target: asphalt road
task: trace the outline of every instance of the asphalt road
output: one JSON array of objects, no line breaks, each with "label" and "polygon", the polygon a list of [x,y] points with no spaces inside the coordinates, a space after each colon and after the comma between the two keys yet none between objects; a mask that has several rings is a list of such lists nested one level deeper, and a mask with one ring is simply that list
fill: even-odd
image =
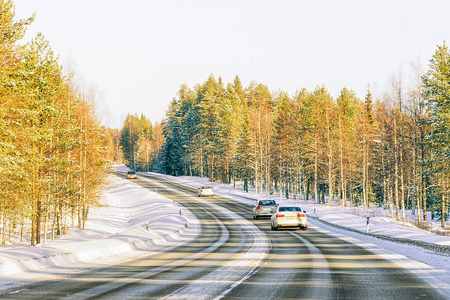
[{"label": "asphalt road", "polygon": [[163,252],[146,255],[120,264],[92,270],[66,278],[62,281],[48,280],[21,287],[20,292],[4,290],[0,293],[0,299],[210,299],[446,299],[430,286],[405,269],[365,249],[310,226],[307,231],[295,230],[270,230],[270,219],[253,220],[250,206],[225,197],[197,198],[195,190],[163,179],[139,176],[134,182],[162,194],[186,207],[199,218],[202,228],[201,234],[187,244]]}]

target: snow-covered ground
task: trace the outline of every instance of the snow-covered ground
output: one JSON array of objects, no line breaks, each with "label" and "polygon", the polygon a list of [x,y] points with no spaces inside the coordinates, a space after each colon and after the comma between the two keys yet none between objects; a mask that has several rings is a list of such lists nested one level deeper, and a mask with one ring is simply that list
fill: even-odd
[{"label": "snow-covered ground", "polygon": [[173,247],[196,237],[200,232],[200,227],[197,219],[188,211],[178,204],[161,195],[143,188],[129,180],[121,179],[115,176],[111,176],[111,183],[109,188],[104,192],[103,207],[92,211],[84,229],[71,228],[67,235],[45,244],[32,247],[24,245],[0,248],[0,289],[8,288],[20,284],[25,280],[62,276],[66,274],[79,272],[92,267],[105,265],[136,256],[147,254],[152,251],[162,251],[166,248]]},{"label": "snow-covered ground", "polygon": [[[192,239],[196,237],[200,229],[197,219],[185,209],[154,191],[147,190],[129,180],[112,177],[110,189],[105,190],[103,202],[106,206],[92,212],[88,220],[85,231],[71,228],[68,234],[61,238],[36,247],[20,246],[0,248],[0,289],[16,286],[28,280],[40,278],[57,278],[71,273],[80,272],[93,266],[100,266],[122,261],[133,256],[144,255],[152,251],[161,251]],[[450,237],[436,235],[405,224],[398,223],[388,218],[374,216],[370,218],[368,229],[366,216],[355,209],[321,205],[310,202],[295,200],[288,200],[298,203],[309,215],[309,226],[340,237],[369,249],[415,272],[442,291],[449,291],[450,284]],[[188,186],[195,187],[206,184],[212,185],[217,193],[252,205],[254,200],[266,197],[253,193],[246,193],[229,185],[208,182],[207,178],[181,176],[175,177],[152,173],[153,175],[169,179]],[[118,171],[126,171],[126,167],[118,166]],[[426,243],[419,248],[414,243]],[[274,198],[280,203],[288,201]],[[438,251],[429,246],[436,245]],[[384,239],[375,238],[380,234]],[[402,243],[391,242],[396,239]]]}]

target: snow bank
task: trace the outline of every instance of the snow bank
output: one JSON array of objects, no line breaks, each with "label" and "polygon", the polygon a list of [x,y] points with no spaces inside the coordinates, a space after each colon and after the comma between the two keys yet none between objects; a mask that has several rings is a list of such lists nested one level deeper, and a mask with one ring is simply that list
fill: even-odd
[{"label": "snow bank", "polygon": [[71,228],[68,234],[55,240],[35,247],[23,246],[17,246],[0,249],[0,272],[1,276],[11,275],[24,272],[48,270],[50,268],[90,262],[98,263],[102,261],[109,262],[114,259],[119,260],[127,256],[137,255],[156,248],[154,246],[183,242],[194,238],[200,231],[198,221],[192,214],[183,210],[184,215],[180,216],[180,205],[154,192],[142,188],[131,181],[118,178],[114,176],[111,180],[111,187],[105,191],[103,201],[105,206],[91,212],[85,230]]}]

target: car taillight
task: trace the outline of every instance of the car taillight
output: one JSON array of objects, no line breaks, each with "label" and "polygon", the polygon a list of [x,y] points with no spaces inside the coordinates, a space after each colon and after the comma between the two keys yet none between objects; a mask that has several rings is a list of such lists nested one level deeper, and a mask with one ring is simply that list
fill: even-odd
[{"label": "car taillight", "polygon": [[276,216],[277,218],[280,217],[284,217],[284,214],[277,214]]},{"label": "car taillight", "polygon": [[203,192],[202,188],[201,190],[200,188],[200,192]]},{"label": "car taillight", "polygon": [[257,206],[256,209],[259,210],[260,210],[260,206]]},{"label": "car taillight", "polygon": [[306,215],[304,214],[300,213],[296,215],[299,217],[306,217]]}]

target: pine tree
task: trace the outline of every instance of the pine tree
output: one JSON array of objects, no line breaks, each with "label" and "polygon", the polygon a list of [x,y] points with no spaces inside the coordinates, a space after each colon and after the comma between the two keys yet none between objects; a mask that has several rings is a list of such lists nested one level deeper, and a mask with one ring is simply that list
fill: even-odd
[{"label": "pine tree", "polygon": [[355,148],[357,144],[355,131],[356,127],[355,125],[359,102],[353,91],[344,88],[337,99],[338,115],[339,155],[339,166],[340,188],[342,201],[341,205],[345,207],[347,203],[348,188],[347,187],[349,176],[352,167],[351,162],[352,152]]},{"label": "pine tree", "polygon": [[362,192],[361,190],[363,204],[365,209],[369,209],[369,197],[372,189],[370,172],[372,156],[372,142],[374,121],[373,114],[373,103],[372,94],[370,91],[370,87],[368,89],[363,106],[363,109],[360,116],[360,122],[359,126],[360,134],[362,142],[361,144],[362,172],[361,176],[362,182],[361,181]]},{"label": "pine tree", "polygon": [[9,0],[0,1],[0,118],[0,187],[0,219],[2,219],[2,233],[1,244],[6,244],[6,230],[8,219],[12,223],[22,223],[28,210],[21,191],[26,187],[25,177],[27,171],[23,168],[25,161],[17,147],[21,142],[22,132],[19,128],[22,111],[18,102],[27,91],[21,85],[24,68],[22,57],[21,47],[18,43],[23,37],[28,25],[32,23],[34,16],[25,20],[15,21],[14,19],[15,15],[13,2]]},{"label": "pine tree", "polygon": [[28,170],[31,175],[29,179],[31,188],[30,195],[32,202],[31,206],[32,210],[32,245],[40,244],[41,225],[42,217],[45,212],[43,204],[46,194],[50,193],[49,181],[51,180],[52,170],[55,166],[54,155],[56,138],[55,133],[60,130],[55,123],[63,112],[59,103],[61,95],[65,92],[65,85],[62,76],[62,69],[59,65],[50,47],[49,42],[45,40],[42,34],[38,34],[27,46],[27,54],[25,58],[26,86],[27,90],[31,91],[28,97],[22,102],[23,106],[24,117],[23,121],[26,129],[25,133],[29,136],[28,143],[23,144],[24,157],[28,159]]},{"label": "pine tree", "polygon": [[121,130],[120,145],[122,149],[126,163],[131,169],[136,170],[137,167],[136,158],[138,152],[139,140],[140,133],[139,130],[139,119],[135,114],[135,116],[128,114],[124,122],[124,124]]},{"label": "pine tree", "polygon": [[239,179],[243,180],[244,184],[244,191],[248,192],[248,186],[249,182],[253,179],[252,165],[254,164],[254,154],[252,151],[253,146],[253,142],[252,137],[250,132],[249,117],[248,108],[244,105],[242,113],[242,117],[243,117],[240,129],[239,137],[237,141],[237,153],[235,161],[237,176]]},{"label": "pine tree", "polygon": [[306,200],[310,198],[311,190],[311,183],[314,183],[313,190],[314,197],[318,202],[318,191],[317,187],[318,169],[317,161],[318,155],[316,144],[318,135],[316,112],[316,102],[313,94],[304,89],[302,89],[296,93],[294,99],[296,103],[296,107],[294,122],[294,126],[296,141],[297,141],[295,149],[298,154],[298,159],[301,160],[304,185],[306,185],[304,191]]},{"label": "pine tree", "polygon": [[221,129],[220,114],[220,106],[223,99],[223,85],[216,81],[212,74],[206,81],[206,82],[198,88],[197,95],[197,99],[199,107],[199,125],[202,159],[205,158],[205,164],[207,175],[212,182],[216,180],[217,168],[221,150],[219,141],[220,141],[219,133]]},{"label": "pine tree", "polygon": [[282,92],[279,96],[274,119],[274,132],[273,137],[274,153],[274,159],[279,172],[277,178],[280,184],[279,190],[281,197],[284,191],[285,198],[289,198],[289,194],[292,188],[292,178],[294,167],[294,162],[293,158],[294,156],[291,145],[294,138],[294,131],[293,124],[294,126],[293,102],[287,94]]},{"label": "pine tree", "polygon": [[423,78],[424,89],[423,96],[426,100],[430,110],[430,115],[429,122],[431,127],[431,131],[428,137],[429,144],[433,152],[431,163],[435,177],[439,183],[441,198],[437,201],[441,203],[439,211],[441,215],[442,227],[445,227],[445,219],[446,203],[448,200],[450,181],[450,53],[448,48],[445,43],[438,47],[430,61],[429,69],[426,73]]},{"label": "pine tree", "polygon": [[[32,22],[33,17],[26,20],[14,21],[14,7],[11,1],[0,1],[0,58],[2,63],[0,67],[0,165],[0,212],[2,219],[2,244],[6,243],[6,232],[8,228],[10,237],[16,229],[16,224],[20,224],[20,236],[30,233],[32,245],[46,242],[47,232],[51,232],[51,238],[63,233],[64,214],[73,208],[73,217],[81,196],[84,200],[83,207],[83,227],[90,207],[97,204],[104,178],[104,171],[107,160],[106,155],[108,143],[104,136],[105,129],[100,126],[94,112],[95,108],[92,103],[87,103],[84,110],[80,109],[81,99],[72,85],[69,77],[64,75],[60,64],[49,43],[40,32],[31,42],[21,46],[16,43],[23,37],[26,27]],[[28,228],[30,219],[32,228]]]},{"label": "pine tree", "polygon": [[271,158],[269,154],[271,150],[271,139],[273,132],[273,117],[274,101],[268,87],[262,84],[258,84],[253,90],[249,87],[248,92],[252,96],[251,115],[251,127],[255,144],[255,164],[254,168],[255,174],[255,186],[256,192],[260,192],[265,185],[267,191],[269,190],[270,178]]},{"label": "pine tree", "polygon": [[168,114],[165,119],[163,123],[163,130],[165,141],[162,151],[161,165],[161,169],[167,174],[176,176],[182,173],[183,169],[182,144],[178,114],[179,106],[177,101],[173,100],[170,105],[168,110]]}]

